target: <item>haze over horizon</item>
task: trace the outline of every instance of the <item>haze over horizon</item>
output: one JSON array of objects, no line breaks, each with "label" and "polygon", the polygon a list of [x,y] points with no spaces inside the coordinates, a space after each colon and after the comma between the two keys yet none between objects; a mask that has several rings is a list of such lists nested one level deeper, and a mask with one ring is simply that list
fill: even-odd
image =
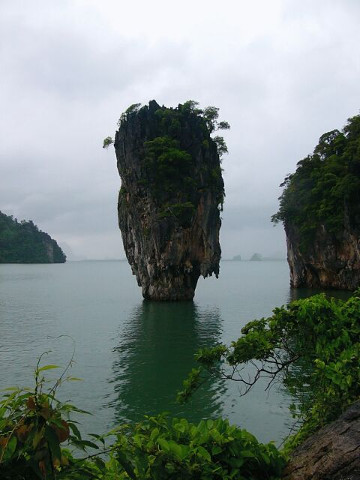
[{"label": "haze over horizon", "polygon": [[2,78],[0,92],[2,104],[0,162],[0,210],[19,219],[31,220],[58,241],[70,259],[100,259],[125,257],[117,223],[117,195],[120,185],[114,149],[102,150],[102,140],[109,135],[113,137],[120,114],[131,104],[155,99],[160,105],[173,106],[191,99],[198,101],[202,108],[212,104],[220,108],[220,119],[230,123],[232,129],[223,133],[230,153],[223,158],[226,195],[221,233],[223,259],[240,254],[245,260],[257,251],[264,256],[286,256],[285,236],[281,225],[273,227],[269,219],[278,209],[279,185],[287,174],[295,171],[297,162],[311,153],[324,132],[343,127],[347,119],[360,113],[360,63],[356,49],[360,42],[360,3],[356,0],[326,0],[294,2],[287,0],[224,1],[221,6],[215,1],[182,2],[178,5],[163,0],[128,2],[109,0],[66,0],[59,2],[48,0],[1,0],[0,11]]}]

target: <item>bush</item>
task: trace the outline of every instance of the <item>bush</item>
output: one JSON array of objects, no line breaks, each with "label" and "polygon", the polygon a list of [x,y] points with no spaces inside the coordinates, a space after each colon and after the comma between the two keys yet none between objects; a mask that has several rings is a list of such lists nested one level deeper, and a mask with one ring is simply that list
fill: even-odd
[{"label": "bush", "polygon": [[[347,302],[328,297],[322,294],[293,302],[286,307],[276,308],[271,317],[249,322],[242,330],[243,335],[229,346],[219,345],[213,348],[200,350],[196,356],[201,368],[194,369],[184,383],[184,389],[178,396],[184,402],[209,374],[237,381],[243,386],[242,395],[248,393],[261,377],[269,378],[268,389],[275,381],[282,382],[293,396],[295,400],[291,407],[294,417],[298,419],[300,426],[298,433],[288,441],[287,446],[291,449],[321,427],[337,418],[348,406],[360,398],[360,289]],[[241,377],[241,371],[244,364],[254,368],[252,377]]]},{"label": "bush", "polygon": [[[83,439],[75,421],[71,419],[71,412],[84,412],[70,404],[63,404],[55,398],[56,389],[64,380],[73,380],[63,374],[48,391],[44,390],[45,380],[43,373],[58,367],[54,365],[37,366],[35,373],[35,390],[8,389],[0,403],[0,480],[75,480],[92,479],[113,480],[134,479],[183,480],[196,478],[200,480],[247,479],[278,479],[286,459],[272,443],[265,445],[260,443],[249,433],[221,419],[201,421],[198,425],[191,424],[185,419],[169,418],[165,415],[150,417],[135,425],[122,425],[105,435],[92,435],[96,442]],[[78,458],[80,451],[86,451],[89,447],[96,449],[98,453]],[[115,440],[105,449],[105,440],[108,436]]]},{"label": "bush", "polygon": [[173,480],[200,479],[198,480],[257,479],[262,480],[279,478],[285,463],[285,458],[272,443],[265,445],[258,442],[253,435],[235,426],[230,426],[228,421],[220,419],[214,420],[203,420],[197,425],[192,424],[183,418],[176,418],[170,419],[163,415],[155,417],[147,417],[146,420],[134,426],[123,426],[119,429],[113,452],[113,456],[121,466],[123,470],[119,469],[120,478]]},{"label": "bush", "polygon": [[74,378],[61,376],[55,384],[44,392],[45,379],[42,373],[59,367],[55,365],[48,365],[40,367],[39,362],[35,372],[35,390],[14,388],[8,388],[0,402],[0,479],[5,480],[19,480],[77,478],[68,476],[69,472],[80,474],[89,473],[91,465],[87,465],[82,459],[75,459],[69,447],[84,451],[89,447],[99,449],[98,445],[82,438],[75,421],[70,418],[72,412],[87,413],[68,403],[62,403],[55,398],[56,389],[63,380],[75,380]]}]

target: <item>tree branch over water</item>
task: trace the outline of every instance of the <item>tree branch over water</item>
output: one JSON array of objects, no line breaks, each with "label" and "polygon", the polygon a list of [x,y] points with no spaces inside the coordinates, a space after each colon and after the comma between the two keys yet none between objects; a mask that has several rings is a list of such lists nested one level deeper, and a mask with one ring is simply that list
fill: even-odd
[{"label": "tree branch over water", "polygon": [[242,330],[242,336],[228,346],[220,344],[212,348],[204,348],[197,353],[196,357],[199,367],[193,370],[184,382],[184,390],[178,394],[178,401],[186,401],[204,382],[218,378],[235,381],[241,384],[240,397],[248,394],[261,379],[267,379],[265,390],[269,390],[276,382],[281,382],[294,397],[294,402],[290,407],[294,416],[299,419],[303,425],[298,436],[306,436],[335,418],[343,410],[360,396],[359,370],[360,346],[360,293],[358,289],[348,301],[327,298],[324,294],[293,302],[286,306],[274,309],[272,316],[249,322]]}]

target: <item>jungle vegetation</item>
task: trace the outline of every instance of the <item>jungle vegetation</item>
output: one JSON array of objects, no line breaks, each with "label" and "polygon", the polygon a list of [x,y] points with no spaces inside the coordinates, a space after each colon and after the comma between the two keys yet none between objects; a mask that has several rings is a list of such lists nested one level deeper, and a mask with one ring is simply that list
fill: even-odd
[{"label": "jungle vegetation", "polygon": [[285,188],[279,199],[280,205],[278,212],[271,217],[274,223],[281,221],[286,225],[294,225],[300,233],[302,246],[306,246],[313,238],[319,226],[324,226],[327,231],[336,234],[350,228],[358,228],[360,224],[360,114],[349,119],[342,130],[333,130],[322,135],[312,154],[298,162],[296,172],[288,175],[280,186]]},{"label": "jungle vegetation", "polygon": [[335,419],[352,403],[360,398],[360,288],[346,301],[327,297],[323,294],[295,301],[286,306],[274,309],[272,316],[249,322],[242,330],[243,335],[229,346],[221,344],[213,348],[200,350],[196,357],[200,366],[192,371],[184,383],[184,390],[179,393],[179,399],[185,401],[199,386],[202,382],[219,377],[238,382],[242,395],[246,395],[261,378],[268,378],[267,389],[276,383],[284,386],[295,399],[290,408],[298,424],[298,432],[287,440],[286,449],[290,450],[320,428]]},{"label": "jungle vegetation", "polygon": [[0,212],[0,263],[64,263],[66,260],[66,256],[58,245],[47,233],[41,231],[31,220],[18,222],[17,219]]},{"label": "jungle vegetation", "polygon": [[[224,121],[219,121],[219,108],[210,106],[200,110],[197,102],[191,100],[179,105],[175,108],[158,107],[151,121],[147,127],[151,133],[143,145],[139,147],[139,155],[142,159],[142,172],[138,182],[138,190],[146,190],[160,210],[160,218],[172,217],[183,227],[189,226],[198,202],[199,190],[210,190],[214,192],[220,211],[224,200],[224,187],[222,177],[222,171],[219,160],[228,151],[224,138],[213,134],[219,130],[229,129],[230,125]],[[124,128],[137,115],[141,118],[146,116],[148,106],[143,107],[139,104],[133,104],[122,114],[118,122],[119,129]],[[197,166],[198,155],[210,161],[208,165]],[[112,137],[107,137],[102,147],[106,148],[113,143]]]}]

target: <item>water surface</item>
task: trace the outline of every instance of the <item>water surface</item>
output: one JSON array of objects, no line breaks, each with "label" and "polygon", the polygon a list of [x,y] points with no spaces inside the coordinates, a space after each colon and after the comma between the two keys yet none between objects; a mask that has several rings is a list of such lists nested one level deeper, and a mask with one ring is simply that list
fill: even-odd
[{"label": "water surface", "polygon": [[70,360],[75,344],[75,361],[70,374],[82,378],[82,382],[63,385],[59,393],[62,399],[70,399],[78,406],[92,412],[94,416],[82,419],[83,429],[89,432],[104,432],[118,422],[140,420],[144,414],[154,414],[165,410],[174,415],[182,415],[193,421],[221,415],[254,433],[261,441],[280,440],[288,431],[290,420],[287,408],[289,401],[285,394],[273,389],[268,394],[261,385],[248,395],[240,398],[237,383],[219,382],[201,389],[186,406],[175,404],[176,391],[181,389],[182,380],[195,364],[194,353],[203,346],[212,346],[219,342],[230,342],[239,337],[241,329],[248,321],[270,315],[273,308],[289,302],[290,296],[288,268],[286,262],[222,262],[219,278],[200,279],[194,302],[163,303],[145,302],[126,262],[72,262],[54,265],[0,265],[0,354],[1,368],[0,387],[32,385],[34,367],[40,354],[49,351],[43,363],[56,363],[64,366]]}]

